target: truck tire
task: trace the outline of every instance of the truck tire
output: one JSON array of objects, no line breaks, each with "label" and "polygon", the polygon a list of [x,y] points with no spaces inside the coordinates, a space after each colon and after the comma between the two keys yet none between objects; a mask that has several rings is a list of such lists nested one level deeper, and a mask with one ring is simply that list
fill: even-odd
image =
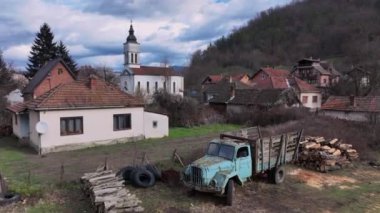
[{"label": "truck tire", "polygon": [[137,168],[132,174],[131,180],[134,185],[139,187],[146,188],[153,186],[155,183],[155,178],[153,174],[149,171],[145,169],[143,169]]},{"label": "truck tire", "polygon": [[230,206],[234,205],[233,204],[235,194],[235,190],[234,181],[231,179],[230,179],[227,184],[226,189],[226,204]]},{"label": "truck tire", "polygon": [[272,173],[271,177],[272,175],[272,182],[275,184],[279,184],[283,182],[285,178],[285,168],[283,166],[279,166],[279,167],[273,169]]},{"label": "truck tire", "polygon": [[145,166],[147,170],[151,172],[155,177],[156,180],[160,180],[162,176],[161,170],[159,169],[155,166],[151,164],[148,164]]}]

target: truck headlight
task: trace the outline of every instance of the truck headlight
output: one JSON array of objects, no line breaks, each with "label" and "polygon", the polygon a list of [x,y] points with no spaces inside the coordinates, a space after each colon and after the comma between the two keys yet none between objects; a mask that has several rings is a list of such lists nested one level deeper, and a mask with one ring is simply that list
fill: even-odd
[{"label": "truck headlight", "polygon": [[211,187],[215,187],[217,184],[217,182],[214,178],[212,181],[211,179],[210,185]]}]

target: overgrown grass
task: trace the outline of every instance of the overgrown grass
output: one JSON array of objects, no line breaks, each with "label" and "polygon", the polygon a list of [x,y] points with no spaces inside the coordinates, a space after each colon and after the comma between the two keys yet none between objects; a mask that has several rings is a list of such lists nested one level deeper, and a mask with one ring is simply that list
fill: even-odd
[{"label": "overgrown grass", "polygon": [[202,136],[214,133],[220,133],[222,132],[235,130],[241,128],[241,126],[240,125],[228,124],[213,124],[209,125],[203,125],[190,128],[179,127],[170,129],[168,138],[173,139],[179,138],[190,137]]},{"label": "overgrown grass", "polygon": [[63,208],[57,204],[55,203],[48,203],[42,202],[44,203],[39,203],[32,207],[28,208],[27,208],[26,212],[29,213],[55,213],[62,212],[63,210]]},{"label": "overgrown grass", "polygon": [[42,186],[39,181],[37,177],[29,173],[29,169],[35,166],[33,163],[27,161],[24,153],[19,149],[12,144],[10,144],[15,142],[14,138],[8,137],[2,137],[0,141],[3,144],[0,147],[0,173],[5,177],[8,184],[9,190],[16,192],[24,196],[40,196],[42,193]]}]

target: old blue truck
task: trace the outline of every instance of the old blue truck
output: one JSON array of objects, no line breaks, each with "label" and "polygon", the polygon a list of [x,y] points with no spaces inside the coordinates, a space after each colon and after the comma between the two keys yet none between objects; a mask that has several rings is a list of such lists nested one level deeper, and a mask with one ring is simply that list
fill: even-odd
[{"label": "old blue truck", "polygon": [[221,134],[219,139],[213,139],[209,144],[205,156],[193,162],[184,169],[181,175],[184,185],[195,191],[208,192],[226,197],[226,205],[232,205],[234,198],[235,184],[242,185],[253,176],[260,174],[267,173],[271,182],[278,184],[284,181],[285,174],[284,165],[293,159],[297,158],[300,139],[302,135],[302,130],[297,132],[291,132],[284,134],[266,137],[262,137],[259,127],[250,127],[237,132]]}]

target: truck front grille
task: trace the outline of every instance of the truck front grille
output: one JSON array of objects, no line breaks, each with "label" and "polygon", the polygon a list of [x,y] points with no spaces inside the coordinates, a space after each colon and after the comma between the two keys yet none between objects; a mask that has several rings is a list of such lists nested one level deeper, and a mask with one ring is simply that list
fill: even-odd
[{"label": "truck front grille", "polygon": [[200,168],[196,167],[193,166],[191,170],[191,180],[194,185],[198,185],[201,186],[202,184],[202,170]]}]

